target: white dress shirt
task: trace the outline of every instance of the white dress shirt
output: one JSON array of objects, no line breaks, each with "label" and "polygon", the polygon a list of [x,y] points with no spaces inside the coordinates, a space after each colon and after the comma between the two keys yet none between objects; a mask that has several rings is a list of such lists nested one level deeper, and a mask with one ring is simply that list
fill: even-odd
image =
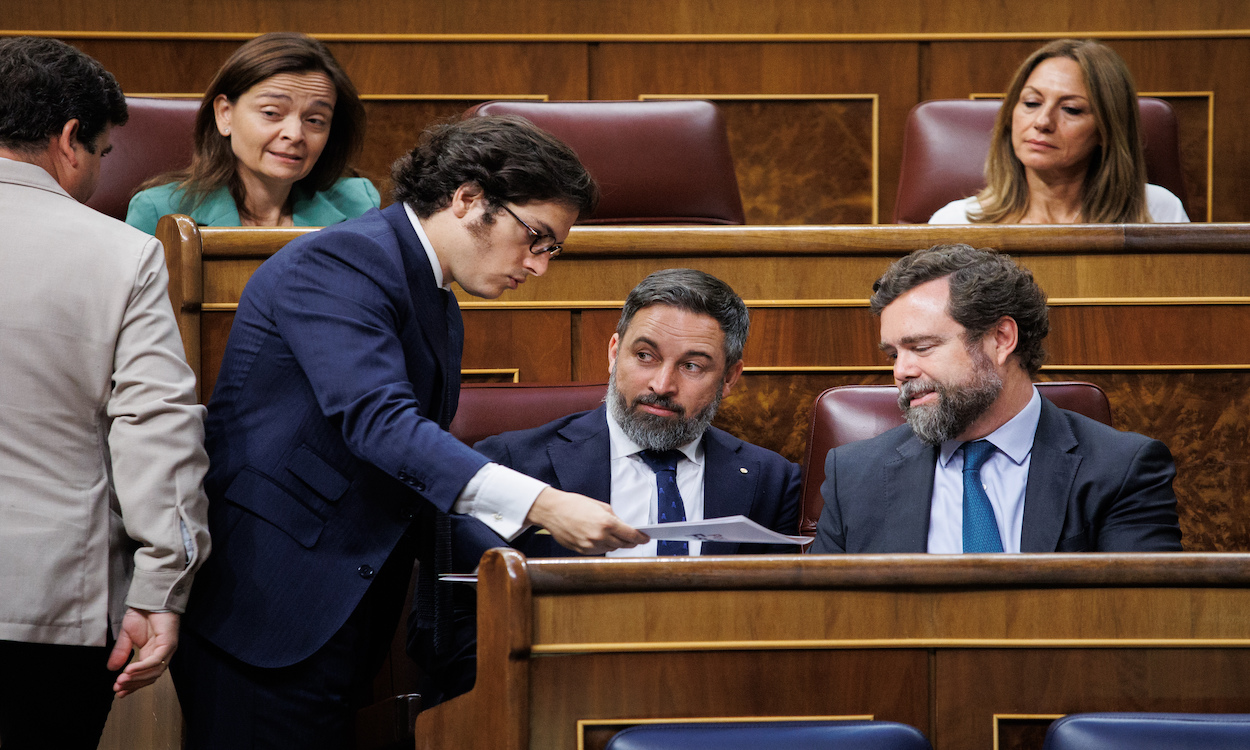
[{"label": "white dress shirt", "polygon": [[[632,527],[658,523],[658,496],[656,475],[643,461],[639,454],[642,448],[626,436],[609,411],[607,418],[610,446],[611,481],[610,504],[614,513]],[[677,448],[684,456],[677,463],[676,474],[678,489],[683,501],[687,521],[703,520],[703,507],[704,451],[701,437]],[[633,557],[656,556],[658,542],[653,539],[647,543],[632,548],[609,551],[608,556]],[[688,547],[690,556],[699,555],[702,542],[690,541]]]},{"label": "white dress shirt", "polygon": [[[453,512],[477,518],[505,539],[510,540],[526,527],[525,520],[539,493],[550,485],[494,462],[485,465],[468,482],[453,505]],[[444,282],[441,266],[430,241],[412,207],[405,203],[405,211],[429,259],[437,286],[450,292],[450,282]]]},{"label": "white dress shirt", "polygon": [[[1031,399],[1019,413],[985,438],[997,448],[980,468],[980,475],[984,489],[990,501],[1005,552],[1019,553],[1022,532],[1025,494],[1031,460],[1031,451],[1041,412],[1040,394],[1034,386]],[[962,529],[963,519],[963,452],[959,450],[964,441],[948,440],[941,444],[935,471],[927,549],[931,553],[963,553]]]}]

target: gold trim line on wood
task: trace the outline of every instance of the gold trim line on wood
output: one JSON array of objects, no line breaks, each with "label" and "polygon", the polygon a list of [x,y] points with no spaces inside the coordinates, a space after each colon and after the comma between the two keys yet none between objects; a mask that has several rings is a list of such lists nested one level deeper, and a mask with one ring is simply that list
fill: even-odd
[{"label": "gold trim line on wood", "polygon": [[519,383],[519,368],[461,368],[461,375],[510,375],[513,383]]},{"label": "gold trim line on wood", "polygon": [[[1086,306],[1159,306],[1250,305],[1250,297],[1124,297],[1054,298],[1047,301],[1050,307]],[[465,309],[517,310],[530,309],[567,309],[574,310],[597,309],[620,309],[625,302],[616,300],[482,301],[460,300],[460,308]],[[870,305],[867,299],[769,299],[765,300],[743,300],[748,308],[866,308]],[[205,310],[209,304],[229,304],[225,303],[205,303]]]},{"label": "gold trim line on wood", "polygon": [[1091,638],[1069,639],[1012,639],[901,638],[897,639],[831,639],[785,640],[701,641],[534,644],[530,650],[533,655],[542,656],[608,653],[804,650],[964,648],[1250,648],[1250,638],[1226,639],[1181,639],[1177,638],[1143,639]]},{"label": "gold trim line on wood", "polygon": [[[359,99],[366,101],[477,101],[499,100],[550,101],[548,94],[360,94]],[[140,93],[126,93],[127,98],[195,99],[200,99],[203,93],[173,92],[142,92]]]},{"label": "gold trim line on wood", "polygon": [[549,102],[551,97],[547,94],[360,94],[359,98],[363,101],[481,101],[503,100],[516,101],[534,101]]},{"label": "gold trim line on wood", "polygon": [[[316,33],[309,35],[325,42],[393,43],[398,42],[434,43],[791,43],[975,41],[1038,41],[1065,38],[1096,38],[1104,40],[1211,39],[1250,38],[1250,29],[1222,30],[1098,31],[1035,32],[920,32],[773,34],[656,34],[604,33],[492,34]],[[89,40],[245,41],[258,36],[257,32],[234,32],[54,30],[10,30],[0,30],[0,36],[32,36]]]}]

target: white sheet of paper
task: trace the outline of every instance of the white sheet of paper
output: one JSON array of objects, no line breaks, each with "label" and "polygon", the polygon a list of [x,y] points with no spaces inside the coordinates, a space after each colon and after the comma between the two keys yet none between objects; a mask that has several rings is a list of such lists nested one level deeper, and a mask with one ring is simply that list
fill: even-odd
[{"label": "white sheet of paper", "polygon": [[811,542],[813,538],[800,535],[790,536],[771,531],[743,515],[736,515],[688,522],[678,522],[641,526],[635,527],[657,540],[722,542],[780,544],[793,544],[804,545]]}]

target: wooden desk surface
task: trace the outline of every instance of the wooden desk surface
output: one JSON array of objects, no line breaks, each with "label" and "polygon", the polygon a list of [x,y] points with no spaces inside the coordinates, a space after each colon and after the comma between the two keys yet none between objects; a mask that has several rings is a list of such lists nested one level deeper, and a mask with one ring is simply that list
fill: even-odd
[{"label": "wooden desk surface", "polygon": [[746,558],[527,561],[514,551],[494,551],[484,560],[479,587],[479,676],[475,690],[419,716],[417,748],[451,747],[568,748],[601,747],[613,731],[644,720],[864,715],[914,724],[929,736],[936,749],[994,747],[995,737],[1016,746],[1032,746],[1052,716],[1087,710],[1250,711],[1250,555],[789,556]]}]

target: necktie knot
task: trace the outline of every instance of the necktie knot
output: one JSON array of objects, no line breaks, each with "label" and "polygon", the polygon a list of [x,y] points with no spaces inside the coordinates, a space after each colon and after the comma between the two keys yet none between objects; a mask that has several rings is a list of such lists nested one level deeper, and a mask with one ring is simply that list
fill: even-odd
[{"label": "necktie knot", "polygon": [[662,471],[675,472],[677,464],[683,456],[680,450],[672,449],[667,451],[644,450],[639,454],[644,463],[654,472],[658,473]]},{"label": "necktie knot", "polygon": [[977,472],[991,455],[996,451],[996,447],[988,441],[984,440],[978,440],[963,444],[964,457],[963,472]]}]

